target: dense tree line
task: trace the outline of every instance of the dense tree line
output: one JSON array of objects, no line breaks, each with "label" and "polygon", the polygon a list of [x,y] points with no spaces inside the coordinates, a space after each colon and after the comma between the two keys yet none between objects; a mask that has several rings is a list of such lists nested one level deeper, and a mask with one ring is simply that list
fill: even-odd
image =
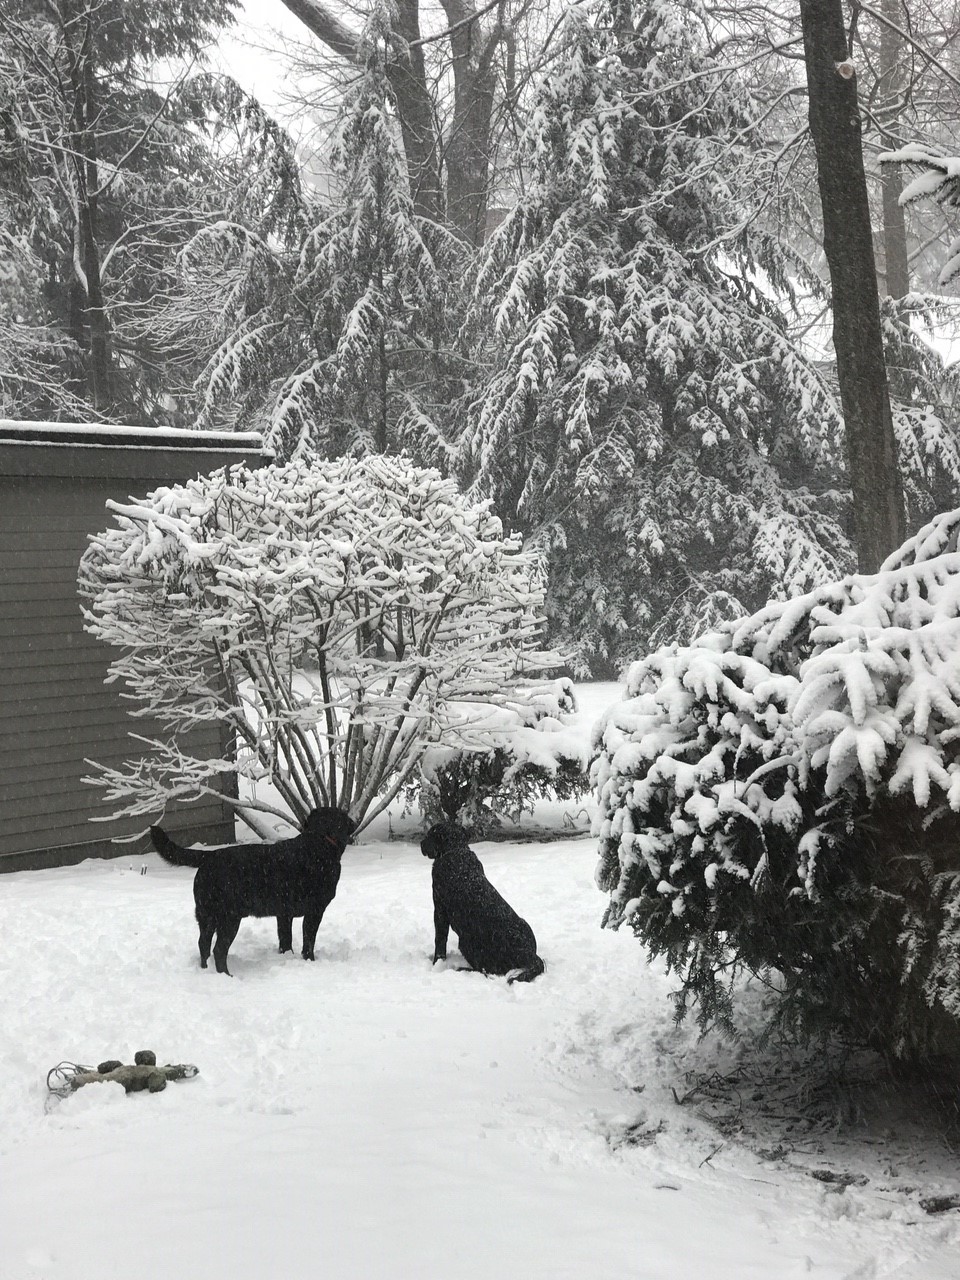
[{"label": "dense tree line", "polygon": [[[0,410],[6,415],[261,428],[282,458],[317,450],[325,457],[406,451],[484,498],[540,557],[554,632],[578,672],[611,673],[661,640],[691,638],[713,623],[798,593],[876,558],[938,509],[960,477],[960,451],[948,412],[954,383],[916,327],[944,304],[907,289],[920,222],[892,249],[902,207],[877,189],[859,224],[875,242],[888,297],[874,319],[873,372],[861,373],[861,393],[881,396],[863,424],[842,340],[836,367],[801,338],[811,311],[831,301],[821,249],[834,244],[817,201],[801,61],[812,13],[828,10],[841,46],[829,53],[825,82],[859,118],[850,145],[890,146],[950,118],[951,40],[886,3],[845,27],[839,0],[781,13],[687,0],[606,0],[557,12],[522,0],[447,4],[431,19],[405,0],[371,3],[363,23],[316,0],[284,0],[325,53],[339,108],[322,146],[323,184],[306,185],[293,143],[237,84],[204,68],[204,50],[236,13],[237,0],[123,5],[110,0],[2,0],[0,15]],[[853,308],[855,337],[878,276],[859,248],[834,251],[830,271],[859,269],[857,292],[834,277],[834,295]],[[851,79],[835,70],[848,51],[858,74]],[[882,479],[863,469],[886,457]]]}]

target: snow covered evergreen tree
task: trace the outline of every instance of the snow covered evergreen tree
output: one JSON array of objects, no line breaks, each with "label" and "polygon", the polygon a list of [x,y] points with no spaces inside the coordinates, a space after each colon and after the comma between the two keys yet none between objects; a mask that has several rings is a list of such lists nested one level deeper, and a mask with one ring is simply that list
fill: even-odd
[{"label": "snow covered evergreen tree", "polygon": [[960,798],[960,510],[929,523],[873,576],[854,575],[720,629],[691,647],[666,647],[631,668],[625,700],[609,710],[597,734],[601,853],[597,883],[612,894],[605,923],[628,926],[683,979],[679,1010],[696,1000],[701,1023],[730,1022],[730,986],[741,971],[760,973],[778,995],[777,1018],[799,1033],[837,1032],[909,1062],[946,1054],[960,1070],[960,864],[955,837]]},{"label": "snow covered evergreen tree", "polygon": [[[375,5],[359,43],[363,67],[344,98],[329,157],[333,195],[304,210],[305,224],[296,243],[257,243],[228,225],[203,234],[185,255],[183,310],[190,310],[192,290],[217,286],[224,258],[234,266],[228,277],[237,281],[218,310],[219,342],[201,379],[206,388],[204,414],[250,412],[282,457],[308,446],[329,456],[386,452],[405,442],[425,456],[437,454],[433,406],[443,402],[448,374],[444,344],[456,312],[457,291],[451,285],[462,273],[463,244],[448,231],[414,211],[387,66],[394,13],[388,0]],[[203,277],[195,275],[202,254],[210,254]]]},{"label": "snow covered evergreen tree", "polygon": [[[116,524],[92,540],[79,569],[87,628],[119,651],[110,669],[159,736],[143,741],[144,755],[119,769],[101,768],[95,778],[127,815],[156,814],[170,798],[192,799],[212,789],[226,771],[241,778],[239,810],[256,830],[267,812],[300,825],[312,807],[332,804],[348,809],[361,827],[389,805],[431,744],[464,743],[464,709],[478,703],[484,713],[514,699],[553,662],[540,649],[542,593],[514,539],[506,539],[488,504],[464,500],[450,480],[393,457],[320,461],[303,459],[254,471],[235,467],[125,503],[108,503]],[[198,723],[218,723],[236,751],[231,759],[201,759],[186,755],[177,736]]]},{"label": "snow covered evergreen tree", "polygon": [[[960,395],[960,365],[949,365],[926,338],[939,332],[949,332],[957,317],[957,300],[911,292],[900,299],[883,298],[881,309],[886,361],[909,527],[915,529],[953,504],[960,484],[960,426],[955,415]],[[911,204],[932,196],[946,211],[960,206],[960,160],[941,155],[920,144],[912,144],[898,151],[881,154],[881,163],[890,169],[920,170],[901,194],[901,204]],[[944,286],[960,271],[960,240],[949,246],[939,281]]]},{"label": "snow covered evergreen tree", "polygon": [[48,419],[65,413],[81,421],[90,408],[70,386],[76,387],[82,378],[82,350],[59,327],[50,323],[43,304],[44,267],[28,235],[16,223],[9,200],[0,191],[0,417]]},{"label": "snow covered evergreen tree", "polygon": [[645,649],[654,635],[690,636],[715,617],[751,611],[770,596],[794,595],[852,565],[840,484],[842,444],[834,395],[792,342],[775,296],[790,297],[788,262],[772,242],[744,225],[737,193],[755,135],[750,100],[708,50],[703,19],[694,2],[657,1],[575,7],[566,18],[562,48],[535,99],[524,143],[526,169],[521,197],[486,249],[468,336],[477,343],[491,327],[486,380],[473,399],[457,446],[460,471],[547,555],[555,631],[574,650],[579,670],[606,671]]},{"label": "snow covered evergreen tree", "polygon": [[[228,78],[197,75],[183,90],[191,121],[217,174],[205,215],[189,220],[176,244],[168,248],[155,306],[144,318],[144,326],[158,335],[167,349],[170,384],[190,425],[224,427],[258,425],[266,388],[283,377],[298,356],[283,340],[297,330],[298,313],[290,296],[291,263],[311,223],[312,207],[291,139],[248,94]],[[279,371],[274,362],[279,347],[287,360]]]},{"label": "snow covered evergreen tree", "polygon": [[[5,303],[23,323],[15,361],[4,362],[4,395],[31,412],[154,422],[168,388],[163,351],[144,319],[162,288],[163,270],[180,242],[216,207],[222,191],[191,121],[197,98],[185,101],[185,76],[163,85],[157,63],[202,58],[204,47],[232,14],[236,0],[207,0],[188,6],[168,0],[146,0],[133,6],[113,0],[60,0],[50,4],[13,0],[0,7],[0,197],[4,218],[4,239],[0,246],[0,273],[17,279],[16,301]],[[62,352],[62,366],[38,393],[50,353]],[[32,405],[21,397],[33,385]]]},{"label": "snow covered evergreen tree", "polygon": [[933,335],[949,331],[956,318],[956,303],[930,295],[911,293],[900,299],[881,298],[881,319],[893,421],[896,437],[908,528],[916,531],[935,516],[954,505],[960,486],[960,424],[955,409],[960,399],[960,364],[948,364],[930,340]]},{"label": "snow covered evergreen tree", "polygon": [[[915,174],[902,192],[900,203],[906,206],[932,197],[946,212],[960,208],[960,157],[945,154],[923,143],[913,142],[897,150],[885,152],[880,157],[881,164],[895,168],[902,165]],[[960,238],[950,243],[945,260],[940,269],[939,283],[946,286],[960,273]]]}]

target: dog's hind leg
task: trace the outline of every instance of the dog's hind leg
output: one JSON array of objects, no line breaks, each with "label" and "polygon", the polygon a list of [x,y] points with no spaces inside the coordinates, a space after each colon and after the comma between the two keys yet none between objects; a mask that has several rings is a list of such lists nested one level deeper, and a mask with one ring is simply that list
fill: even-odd
[{"label": "dog's hind leg", "polygon": [[227,967],[227,956],[230,946],[238,933],[242,918],[241,916],[222,918],[217,922],[216,939],[213,949],[214,958],[217,971],[231,976]]},{"label": "dog's hind leg", "polygon": [[524,968],[513,969],[506,975],[508,984],[509,985],[515,982],[531,982],[543,973],[545,969],[544,961],[537,955],[533,964]]},{"label": "dog's hind leg", "polygon": [[293,948],[292,935],[292,927],[293,919],[292,915],[278,915],[276,919],[278,936],[279,948],[280,953],[292,952]]},{"label": "dog's hind leg", "polygon": [[199,929],[199,938],[198,942],[201,968],[207,968],[214,934],[216,930],[216,922],[212,917],[202,916],[198,913],[197,918]]}]

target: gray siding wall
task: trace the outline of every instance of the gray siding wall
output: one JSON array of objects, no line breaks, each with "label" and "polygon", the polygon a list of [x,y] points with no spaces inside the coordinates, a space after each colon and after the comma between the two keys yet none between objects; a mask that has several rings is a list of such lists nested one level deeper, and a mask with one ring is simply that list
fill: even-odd
[{"label": "gray siding wall", "polygon": [[[150,725],[130,717],[118,686],[104,684],[111,651],[84,631],[76,583],[77,567],[90,535],[109,524],[105,501],[137,495],[240,458],[237,452],[137,448],[5,442],[0,423],[0,870],[68,863],[87,857],[142,852],[147,841],[118,845],[111,840],[142,830],[147,819],[101,822],[112,810],[101,789],[81,781],[91,770],[88,759],[114,766],[140,752],[129,731],[150,735]],[[212,797],[191,805],[170,805],[163,822],[185,838],[215,841],[233,838],[231,808]],[[216,726],[192,736],[184,746],[200,755],[220,755],[223,749]],[[263,460],[255,449],[243,455],[250,463]]]}]

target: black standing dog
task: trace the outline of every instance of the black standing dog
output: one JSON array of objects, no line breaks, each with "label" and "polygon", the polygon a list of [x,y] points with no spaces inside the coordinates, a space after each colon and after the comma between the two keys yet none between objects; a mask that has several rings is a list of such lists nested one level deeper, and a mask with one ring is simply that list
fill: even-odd
[{"label": "black standing dog", "polygon": [[194,887],[201,967],[206,968],[214,936],[213,953],[217,971],[229,974],[226,957],[244,916],[276,916],[280,952],[292,951],[292,920],[303,916],[303,958],[314,961],[315,938],[324,913],[336,893],[341,870],[341,857],[356,825],[344,811],[330,807],[312,810],[298,836],[270,844],[252,843],[205,850],[187,849],[174,842],[159,826],[151,827],[151,838],[158,853],[172,865],[198,867]]},{"label": "black standing dog", "polygon": [[446,958],[449,928],[457,934],[461,954],[474,969],[488,974],[507,975],[509,981],[531,981],[544,971],[544,963],[537,953],[536,939],[530,925],[516,913],[487,879],[481,862],[469,846],[466,830],[456,823],[444,822],[432,826],[420,844],[423,854],[433,860],[432,878],[434,907],[435,947],[433,962]]}]

